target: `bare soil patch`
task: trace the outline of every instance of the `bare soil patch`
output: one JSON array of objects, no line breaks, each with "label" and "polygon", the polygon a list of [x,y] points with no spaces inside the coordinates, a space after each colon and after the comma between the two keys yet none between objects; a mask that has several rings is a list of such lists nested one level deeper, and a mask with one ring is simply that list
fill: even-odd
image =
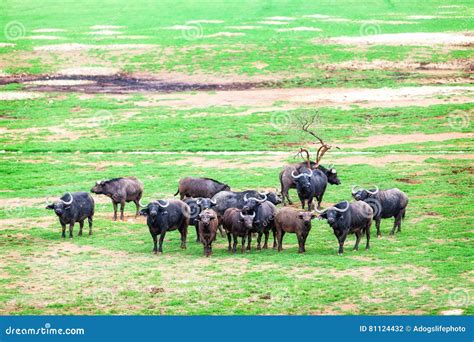
[{"label": "bare soil patch", "polygon": [[160,164],[163,165],[175,165],[180,166],[191,165],[193,166],[204,167],[226,169],[232,169],[236,168],[240,169],[263,168],[281,168],[281,166],[285,161],[287,156],[272,155],[270,156],[260,156],[258,160],[247,162],[225,159],[210,159],[203,157],[194,156],[190,157],[183,157],[174,161],[166,162]]},{"label": "bare soil patch", "polygon": [[474,133],[447,132],[449,133],[428,134],[420,133],[402,135],[393,135],[389,134],[381,135],[376,135],[368,137],[365,141],[357,143],[338,143],[338,146],[342,148],[349,148],[360,149],[374,147],[403,144],[412,144],[428,142],[438,142],[455,139],[469,139],[474,137]]},{"label": "bare soil patch", "polygon": [[474,37],[471,32],[461,33],[446,33],[414,32],[412,33],[384,34],[361,36],[345,36],[314,40],[315,43],[329,43],[349,45],[384,45],[407,46],[431,46],[435,45],[456,46],[468,46],[474,44]]}]

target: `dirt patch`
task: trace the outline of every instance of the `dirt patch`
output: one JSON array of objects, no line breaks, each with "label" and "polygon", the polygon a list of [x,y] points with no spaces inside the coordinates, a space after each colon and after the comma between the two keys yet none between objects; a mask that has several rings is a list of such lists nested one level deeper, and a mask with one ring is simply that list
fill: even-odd
[{"label": "dirt patch", "polygon": [[239,32],[219,32],[212,34],[203,36],[204,38],[221,37],[234,37],[243,36],[246,34]]},{"label": "dirt patch", "polygon": [[454,174],[458,174],[460,173],[467,172],[471,174],[471,175],[474,174],[474,167],[462,167],[464,168],[459,168],[452,170],[453,175]]},{"label": "dirt patch", "polygon": [[341,148],[348,148],[359,149],[383,146],[403,144],[414,144],[428,142],[440,142],[455,139],[470,139],[474,137],[474,133],[449,132],[449,133],[428,134],[420,133],[401,135],[393,135],[389,134],[383,135],[376,135],[368,137],[366,141],[357,143],[338,143],[337,145]]},{"label": "dirt patch", "polygon": [[431,46],[435,45],[458,46],[468,46],[474,44],[474,36],[470,33],[434,33],[415,32],[411,33],[384,34],[361,36],[345,36],[314,40],[315,43],[322,43],[352,45],[383,45],[406,46]]},{"label": "dirt patch", "polygon": [[305,105],[318,107],[331,106],[343,109],[350,109],[353,104],[365,108],[381,107],[416,106],[430,106],[436,104],[444,104],[447,100],[433,97],[437,95],[451,96],[450,100],[459,103],[472,102],[472,98],[463,94],[470,94],[473,89],[469,87],[431,87],[427,86],[417,87],[367,89],[345,88],[291,88],[269,89],[246,89],[236,90],[229,86],[226,91],[217,91],[213,93],[207,93],[201,92],[193,94],[166,95],[154,94],[147,94],[147,101],[139,101],[134,104],[141,106],[171,106],[189,109],[226,105],[231,106],[268,107],[273,105],[277,102],[284,101],[288,103],[284,104],[291,108],[298,108]]},{"label": "dirt patch", "polygon": [[74,43],[69,43],[67,44],[62,44],[39,46],[34,46],[34,51],[62,52],[77,51],[85,51],[93,49],[102,50],[146,50],[159,46],[152,44],[121,44],[99,45],[82,44]]},{"label": "dirt patch", "polygon": [[83,76],[81,75],[90,76],[109,76],[118,74],[120,70],[118,68],[100,67],[72,67],[74,68],[69,68],[58,71],[58,74],[62,75],[71,76]]},{"label": "dirt patch", "polygon": [[268,20],[266,21],[262,21],[258,22],[259,24],[270,25],[284,25],[289,23],[286,21],[272,21]]},{"label": "dirt patch", "polygon": [[119,35],[123,34],[123,32],[111,30],[101,30],[99,31],[95,31],[87,33],[90,35],[108,36]]},{"label": "dirt patch", "polygon": [[64,39],[63,37],[47,35],[34,35],[36,36],[32,36],[26,37],[26,39],[35,40],[55,40]]},{"label": "dirt patch", "polygon": [[396,181],[405,183],[410,184],[420,184],[423,182],[415,178],[397,178]]},{"label": "dirt patch", "polygon": [[126,28],[126,26],[108,25],[95,25],[90,27],[91,30],[99,30],[116,29],[121,29]]},{"label": "dirt patch", "polygon": [[53,216],[42,216],[44,217],[22,218],[16,218],[4,219],[0,220],[0,230],[5,230],[23,228],[39,227],[40,228],[47,228],[56,223],[57,223],[57,219]]},{"label": "dirt patch", "polygon": [[16,45],[17,44],[9,43],[4,43],[0,42],[0,48],[5,47],[12,47]]},{"label": "dirt patch", "polygon": [[234,169],[236,168],[241,169],[264,168],[280,168],[287,158],[286,156],[273,155],[271,156],[260,156],[258,160],[247,162],[240,161],[236,160],[224,159],[210,159],[203,157],[196,156],[180,158],[180,159],[174,161],[166,162],[161,163],[161,165],[170,165],[183,166],[188,165],[196,167],[205,167],[223,169]]},{"label": "dirt patch", "polygon": [[473,67],[473,62],[468,60],[455,60],[447,62],[426,62],[409,60],[403,61],[374,60],[370,61],[365,61],[354,60],[337,63],[319,65],[318,67],[328,70],[339,70],[343,69],[348,70],[393,70],[408,71],[429,72],[433,73],[443,71],[470,71]]},{"label": "dirt patch", "polygon": [[185,22],[188,24],[197,24],[202,23],[215,24],[224,23],[224,21],[222,20],[215,20],[205,19],[202,19],[198,20],[192,20]]},{"label": "dirt patch", "polygon": [[40,93],[30,92],[15,91],[1,92],[0,90],[0,101],[6,101],[21,100],[34,99],[39,98],[44,96],[45,95]]},{"label": "dirt patch", "polygon": [[34,33],[54,33],[61,32],[65,32],[67,31],[63,29],[53,28],[44,28],[40,29],[36,29],[31,31]]},{"label": "dirt patch", "polygon": [[57,79],[55,80],[42,80],[25,82],[24,84],[28,85],[39,86],[70,86],[87,85],[95,83],[93,81],[83,80],[73,80]]},{"label": "dirt patch", "polygon": [[379,157],[373,157],[360,155],[347,157],[338,158],[333,161],[339,164],[346,164],[350,165],[357,164],[365,164],[383,167],[391,163],[398,163],[402,162],[409,163],[422,164],[427,158],[447,159],[448,160],[459,159],[474,160],[474,154],[405,154],[389,154]]},{"label": "dirt patch", "polygon": [[240,30],[252,30],[261,28],[261,26],[244,25],[240,25],[242,26],[226,26],[226,28]]},{"label": "dirt patch", "polygon": [[306,27],[302,26],[304,27],[298,27],[286,28],[276,29],[277,32],[289,32],[293,31],[297,32],[304,31],[313,32],[317,32],[322,31],[322,29],[313,27]]},{"label": "dirt patch", "polygon": [[449,310],[445,310],[440,312],[440,315],[451,316],[463,315],[464,311],[463,309],[451,309]]}]

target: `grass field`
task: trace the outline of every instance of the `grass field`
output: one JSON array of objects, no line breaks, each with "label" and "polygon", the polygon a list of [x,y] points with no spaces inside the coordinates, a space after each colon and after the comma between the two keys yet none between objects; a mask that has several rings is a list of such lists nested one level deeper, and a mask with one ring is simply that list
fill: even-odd
[{"label": "grass field", "polygon": [[[474,171],[473,94],[472,82],[474,31],[472,25],[473,5],[466,1],[351,1],[204,1],[98,1],[8,0],[0,2],[0,307],[0,314],[153,314],[162,315],[243,314],[329,314],[402,315],[473,314],[473,175]],[[212,258],[203,257],[202,245],[195,243],[194,227],[189,227],[188,250],[180,250],[178,232],[167,233],[163,255],[152,255],[152,242],[144,217],[134,218],[132,206],[127,205],[125,222],[112,222],[112,205],[108,199],[97,195],[94,235],[61,240],[59,223],[53,214],[44,209],[45,203],[69,191],[88,191],[98,179],[133,175],[144,181],[144,202],[158,198],[172,198],[181,176],[209,176],[229,184],[234,190],[279,188],[278,174],[284,165],[298,160],[293,157],[300,147],[308,147],[314,154],[317,146],[309,135],[299,130],[294,117],[308,113],[318,115],[316,130],[328,142],[341,147],[327,152],[323,164],[335,164],[342,185],[328,187],[322,207],[350,198],[352,184],[398,187],[411,199],[401,233],[389,238],[392,220],[381,221],[383,238],[377,239],[373,226],[371,249],[352,252],[353,236],[347,240],[344,256],[337,256],[337,240],[325,221],[314,220],[304,256],[299,254],[295,236],[285,236],[283,252],[268,250],[229,255],[225,238],[217,238]]]}]

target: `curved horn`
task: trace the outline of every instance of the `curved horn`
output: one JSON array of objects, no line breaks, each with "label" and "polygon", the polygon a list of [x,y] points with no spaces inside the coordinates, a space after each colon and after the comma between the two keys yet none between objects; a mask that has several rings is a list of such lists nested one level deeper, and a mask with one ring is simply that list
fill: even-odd
[{"label": "curved horn", "polygon": [[240,214],[241,218],[244,218],[244,216],[240,210]]},{"label": "curved horn", "polygon": [[217,204],[217,200],[215,199],[209,199],[211,200],[209,201],[215,205]]},{"label": "curved horn", "polygon": [[323,212],[327,211],[327,209],[319,211],[318,209],[315,209],[313,210],[320,214],[325,213]]},{"label": "curved horn", "polygon": [[256,199],[257,202],[262,203],[266,201],[267,199],[267,195],[265,194],[262,195],[264,196],[263,199]]},{"label": "curved horn", "polygon": [[361,187],[357,185],[353,185],[352,190],[351,189],[352,194],[358,193],[357,192],[357,190],[356,189]]},{"label": "curved horn", "polygon": [[348,201],[344,201],[346,204],[346,208],[344,209],[340,209],[334,206],[331,208],[339,212],[345,212],[349,209],[349,205],[350,206]]},{"label": "curved horn", "polygon": [[143,208],[147,207],[147,205],[143,205],[141,202],[141,198],[139,201],[139,206]]},{"label": "curved horn", "polygon": [[201,201],[201,199],[199,199],[195,202],[199,205],[200,205]]},{"label": "curved horn", "polygon": [[307,177],[312,177],[313,173],[313,170],[311,169],[309,169],[310,173],[309,174],[307,173],[305,174],[309,176]]},{"label": "curved horn", "polygon": [[60,200],[66,205],[70,205],[73,201],[73,197],[71,193],[70,192],[66,193],[69,195],[70,199],[71,200],[67,202],[63,200]]},{"label": "curved horn", "polygon": [[245,193],[244,197],[244,201],[247,201],[248,200],[247,195],[247,193]]},{"label": "curved horn", "polygon": [[161,200],[166,203],[163,205],[160,203],[160,200],[157,200],[157,204],[161,207],[164,208],[168,207],[170,203],[169,202],[168,200]]},{"label": "curved horn", "polygon": [[252,219],[255,218],[256,214],[255,211],[252,216]]},{"label": "curved horn", "polygon": [[376,185],[375,187],[375,191],[371,192],[373,191],[367,190],[366,190],[369,194],[374,195],[378,193],[379,191],[379,189]]},{"label": "curved horn", "polygon": [[303,174],[295,175],[294,172],[296,171],[292,171],[291,176],[295,179],[297,179],[303,176]]}]

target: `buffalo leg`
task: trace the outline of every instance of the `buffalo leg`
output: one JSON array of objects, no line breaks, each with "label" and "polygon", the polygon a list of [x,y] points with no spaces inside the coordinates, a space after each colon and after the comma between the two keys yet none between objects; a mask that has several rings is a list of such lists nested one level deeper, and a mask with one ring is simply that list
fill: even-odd
[{"label": "buffalo leg", "polygon": [[228,245],[228,251],[230,252],[232,250],[231,245],[231,239],[232,241],[231,234],[229,233],[227,233]]},{"label": "buffalo leg", "polygon": [[61,223],[62,231],[61,237],[64,238],[66,237],[65,233],[66,229],[66,225]]},{"label": "buffalo leg", "polygon": [[[379,217],[377,218],[375,218],[377,233],[377,237],[380,238],[381,236],[380,228],[381,218]],[[393,235],[393,232],[392,233]]]},{"label": "buffalo leg", "polygon": [[356,237],[356,241],[353,249],[354,251],[358,251],[359,247],[359,245],[362,234],[360,231],[356,231],[355,233]]},{"label": "buffalo leg", "polygon": [[80,227],[79,231],[78,236],[82,236],[83,228],[84,224],[84,220],[80,221],[79,222]]},{"label": "buffalo leg", "polygon": [[250,252],[251,248],[252,234],[249,230],[248,235],[247,251],[248,249]]},{"label": "buffalo leg", "polygon": [[200,238],[199,233],[198,223],[196,222],[195,226],[196,232],[196,242],[200,243],[198,242],[200,242]]},{"label": "buffalo leg", "polygon": [[339,247],[338,254],[341,255],[343,254],[343,248],[345,240],[347,236],[347,233],[343,232],[338,237]]},{"label": "buffalo leg", "polygon": [[135,200],[134,201],[134,202],[136,206],[136,211],[135,218],[137,218],[139,214],[140,207],[139,202],[141,200],[137,199]]},{"label": "buffalo leg", "polygon": [[277,231],[278,247],[278,249],[279,253],[282,249],[283,250],[282,244],[283,238],[285,234],[285,232],[283,231]]},{"label": "buffalo leg", "polygon": [[118,220],[117,219],[117,203],[115,202],[113,202],[114,216],[114,221]]},{"label": "buffalo leg", "polygon": [[123,222],[124,220],[124,210],[125,202],[121,202],[120,205],[120,211],[121,213],[120,218]]},{"label": "buffalo leg", "polygon": [[88,217],[89,232],[89,236],[93,235],[92,234],[93,219],[92,215],[91,217]]},{"label": "buffalo leg", "polygon": [[273,249],[276,249],[277,247],[277,241],[276,232],[276,228],[272,228],[273,240]]},{"label": "buffalo leg", "polygon": [[218,229],[222,238],[223,237],[226,235],[224,235],[224,231],[222,227],[220,226],[222,225],[218,225]]},{"label": "buffalo leg", "polygon": [[304,247],[303,238],[301,234],[297,234],[298,245],[299,245],[298,253],[304,253]]},{"label": "buffalo leg", "polygon": [[179,246],[183,249],[186,249],[187,231],[187,227],[188,226],[184,225],[180,227],[179,231],[181,235],[181,246]]},{"label": "buffalo leg", "polygon": [[269,236],[269,232],[267,229],[264,233],[265,237],[263,248],[264,249],[268,249],[268,242]]},{"label": "buffalo leg", "polygon": [[395,224],[397,228],[396,232],[401,232],[401,223],[403,215],[403,211],[401,211],[397,216],[395,219]]},{"label": "buffalo leg", "polygon": [[366,249],[367,251],[370,247],[370,235],[371,221],[366,228],[365,232],[366,234]]},{"label": "buffalo leg", "polygon": [[245,247],[246,237],[245,233],[242,237],[242,243],[241,252],[244,253],[245,253]]},{"label": "buffalo leg", "polygon": [[70,223],[69,226],[69,238],[73,238],[73,231],[74,223]]},{"label": "buffalo leg", "polygon": [[163,251],[162,247],[163,243],[166,233],[166,231],[163,231],[160,235],[158,250],[158,253],[163,253]]},{"label": "buffalo leg", "polygon": [[236,253],[237,243],[238,243],[237,238],[238,238],[236,234],[233,234],[233,246],[232,250],[234,254]]},{"label": "buffalo leg", "polygon": [[157,248],[157,234],[155,234],[151,232],[150,232],[153,239],[154,246],[152,252],[155,254],[157,254],[158,249]]}]

